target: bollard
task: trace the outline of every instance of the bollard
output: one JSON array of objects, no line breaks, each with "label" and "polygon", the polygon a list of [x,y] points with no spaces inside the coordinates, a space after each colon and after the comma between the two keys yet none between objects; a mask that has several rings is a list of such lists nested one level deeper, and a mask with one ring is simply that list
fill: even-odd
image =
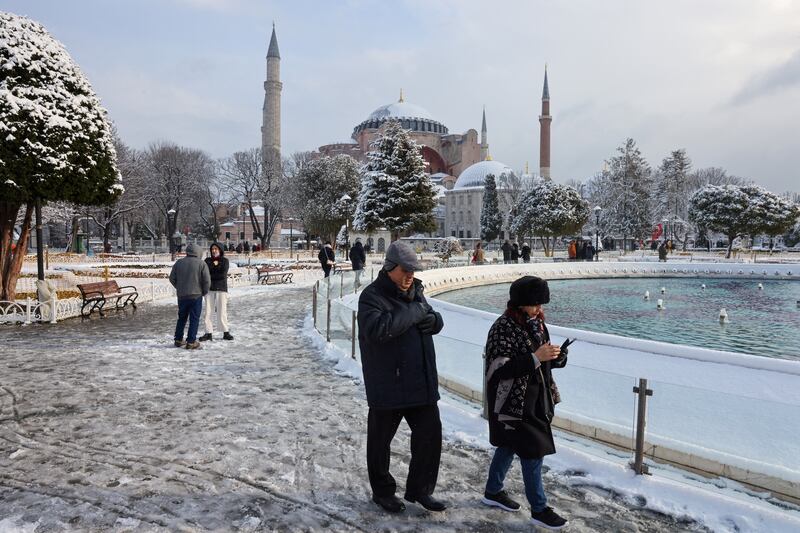
[{"label": "bollard", "polygon": [[327,302],[326,331],[326,342],[330,342],[331,338],[330,334],[331,320],[331,301],[329,298]]},{"label": "bollard", "polygon": [[352,359],[356,359],[356,312],[352,310],[351,331],[351,355]]},{"label": "bollard", "polygon": [[317,328],[317,310],[318,288],[318,281],[313,287],[312,304],[312,308],[313,324],[315,331]]},{"label": "bollard", "polygon": [[633,392],[637,394],[637,414],[635,444],[635,454],[632,466],[637,475],[648,474],[648,468],[644,461],[645,432],[646,420],[646,410],[647,396],[653,396],[653,391],[647,388],[647,379],[640,378],[638,387],[633,387]]},{"label": "bollard", "polygon": [[26,324],[26,325],[31,323],[31,317],[32,313],[31,304],[31,300],[28,296],[28,298],[26,298],[26,319],[24,323]]},{"label": "bollard", "polygon": [[51,324],[55,324],[57,321],[57,308],[56,291],[51,293],[50,306],[51,306],[50,321]]}]

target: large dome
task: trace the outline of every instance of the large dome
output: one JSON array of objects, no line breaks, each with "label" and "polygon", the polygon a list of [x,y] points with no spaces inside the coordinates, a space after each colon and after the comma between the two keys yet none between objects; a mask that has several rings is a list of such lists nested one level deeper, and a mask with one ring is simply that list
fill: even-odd
[{"label": "large dome", "polygon": [[449,130],[426,109],[418,105],[404,101],[401,96],[400,101],[384,105],[376,109],[361,123],[354,128],[353,137],[365,129],[378,129],[386,121],[392,119],[399,121],[403,128],[416,132],[428,132],[442,134],[447,134]]},{"label": "large dome", "polygon": [[[474,164],[465,169],[459,176],[454,186],[454,189],[462,189],[474,187],[483,187],[487,175],[492,174],[499,181],[500,176],[504,174],[510,176],[514,175],[514,171],[507,165],[501,162],[492,160],[485,160]],[[497,186],[500,187],[500,182]]]}]

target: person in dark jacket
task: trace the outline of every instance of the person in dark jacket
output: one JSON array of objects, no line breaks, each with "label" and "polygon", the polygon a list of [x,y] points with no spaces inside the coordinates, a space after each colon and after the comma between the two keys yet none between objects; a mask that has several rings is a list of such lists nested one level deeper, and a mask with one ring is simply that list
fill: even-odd
[{"label": "person in dark jacket", "polygon": [[496,449],[489,469],[483,503],[510,511],[518,511],[520,506],[503,489],[505,477],[516,455],[520,458],[526,495],[531,507],[532,524],[551,529],[560,529],[568,523],[548,506],[542,482],[542,460],[544,456],[555,453],[551,424],[555,405],[560,398],[551,374],[551,368],[560,368],[566,365],[566,351],[562,354],[559,347],[550,343],[549,334],[544,322],[543,305],[549,302],[549,288],[546,281],[534,276],[523,276],[512,283],[506,311],[494,323],[489,332],[485,352],[485,371],[490,442]]},{"label": "person in dark jacket", "polygon": [[659,245],[658,250],[658,252],[659,262],[667,262],[668,250],[667,246],[667,241],[665,240]]},{"label": "person in dark jacket", "polygon": [[518,243],[514,242],[511,249],[510,254],[510,258],[512,263],[518,263],[519,259],[519,248]]},{"label": "person in dark jacket", "polygon": [[360,286],[360,278],[366,262],[366,254],[362,243],[360,239],[356,239],[355,245],[351,248],[349,255],[353,271],[355,272],[355,281],[356,286]]},{"label": "person in dark jacket", "polygon": [[594,247],[591,242],[586,242],[586,246],[584,251],[585,253],[584,257],[586,261],[594,261],[595,250]]},{"label": "person in dark jacket", "polygon": [[335,255],[330,241],[326,241],[324,245],[320,250],[318,257],[324,272],[324,277],[329,277],[331,270],[335,264]]},{"label": "person in dark jacket", "polygon": [[358,308],[358,331],[364,381],[368,403],[367,466],[374,502],[390,513],[402,512],[406,506],[395,495],[396,483],[389,471],[391,443],[401,421],[405,419],[411,430],[411,459],[404,498],[408,501],[418,503],[430,511],[443,511],[447,506],[432,496],[437,482],[442,440],[440,416],[437,403],[439,399],[437,369],[432,335],[439,333],[444,325],[441,316],[426,303],[421,282],[414,278],[414,272],[422,269],[415,251],[405,243],[395,241],[387,249],[383,268],[375,280],[361,292]]},{"label": "person in dark jacket", "polygon": [[508,264],[510,263],[511,253],[511,245],[508,240],[505,240],[505,241],[501,247],[501,248],[503,255],[503,260],[504,264]]},{"label": "person in dark jacket", "polygon": [[[174,340],[174,346],[190,349],[200,348],[200,344],[196,337],[202,310],[203,297],[208,293],[210,286],[210,275],[207,265],[200,259],[195,245],[191,243],[186,246],[186,256],[175,262],[169,276],[170,283],[175,287],[178,300],[178,318],[175,331]],[[183,336],[188,318],[189,324],[188,332],[184,343]]]},{"label": "person in dark jacket", "polygon": [[224,256],[224,244],[212,243],[209,250],[209,257],[205,258],[205,262],[209,269],[211,282],[209,291],[205,298],[205,334],[198,339],[202,342],[213,340],[213,315],[216,311],[217,321],[223,333],[223,340],[233,340],[233,336],[230,334],[227,316],[227,302],[228,298],[227,287],[227,278],[229,267],[229,261]]},{"label": "person in dark jacket", "polygon": [[243,253],[244,249],[243,243],[241,242],[239,242],[236,247],[236,252],[239,254]]},{"label": "person in dark jacket", "polygon": [[531,255],[531,248],[527,243],[523,243],[523,245],[521,249],[521,253],[522,259],[524,263],[530,263]]}]

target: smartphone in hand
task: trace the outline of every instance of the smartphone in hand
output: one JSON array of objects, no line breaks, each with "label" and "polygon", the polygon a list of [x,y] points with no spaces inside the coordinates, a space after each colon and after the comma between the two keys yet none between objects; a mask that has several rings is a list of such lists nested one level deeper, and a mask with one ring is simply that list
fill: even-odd
[{"label": "smartphone in hand", "polygon": [[576,340],[567,338],[561,345],[560,348],[562,353],[566,353],[568,346],[569,346]]}]

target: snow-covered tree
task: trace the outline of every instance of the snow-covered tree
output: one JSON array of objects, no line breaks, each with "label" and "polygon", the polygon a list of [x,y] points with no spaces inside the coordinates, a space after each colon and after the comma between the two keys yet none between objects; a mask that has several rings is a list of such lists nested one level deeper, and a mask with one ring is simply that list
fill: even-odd
[{"label": "snow-covered tree", "polygon": [[623,146],[617,149],[618,154],[608,161],[608,170],[603,172],[600,179],[602,197],[599,204],[603,209],[601,216],[608,231],[617,234],[623,238],[623,249],[628,236],[637,239],[648,237],[653,226],[653,220],[650,207],[650,198],[652,178],[650,166],[641,154],[633,139],[628,138]]},{"label": "snow-covered tree", "polygon": [[459,240],[455,237],[450,236],[437,241],[434,245],[434,252],[443,262],[448,262],[453,255],[463,253],[463,249]]},{"label": "snow-covered tree", "polygon": [[340,228],[335,241],[337,246],[346,247],[348,243],[349,237],[346,223],[345,225],[344,223]]},{"label": "snow-covered tree", "polygon": [[674,151],[662,161],[654,176],[653,201],[653,215],[656,220],[668,220],[672,228],[671,236],[685,247],[692,229],[688,223],[688,210],[689,198],[693,192],[690,180],[691,162],[684,149]]},{"label": "snow-covered tree", "polygon": [[589,218],[589,205],[574,188],[556,183],[548,180],[538,180],[532,189],[525,193],[516,209],[517,213],[511,223],[511,231],[516,234],[528,232],[540,237],[546,255],[551,255],[551,237],[554,242],[556,237],[572,234],[579,231]]},{"label": "snow-covered tree", "polygon": [[790,247],[794,246],[800,242],[800,219],[794,225],[784,236],[784,243]]},{"label": "snow-covered tree", "polygon": [[[0,280],[0,300],[14,300],[17,280],[27,246],[35,202],[64,201],[86,205],[101,205],[113,202],[123,191],[116,165],[116,158],[107,114],[88,81],[62,45],[48,33],[42,25],[27,18],[0,11]],[[15,247],[13,244],[14,228],[23,205],[25,209],[19,221],[21,230]]]},{"label": "snow-covered tree", "polygon": [[750,206],[750,197],[740,186],[732,185],[717,186],[713,185],[707,185],[695,193],[690,200],[689,217],[699,228],[718,232],[727,236],[729,243],[726,257],[730,257],[734,239],[749,233],[752,227],[752,221],[748,220],[746,215]]},{"label": "snow-covered tree", "polygon": [[384,134],[371,144],[372,150],[367,154],[368,160],[362,170],[362,183],[354,220],[354,227],[359,230],[369,232],[385,227],[391,232],[392,240],[398,239],[402,233],[434,231],[436,226],[433,210],[437,206],[435,190],[425,170],[425,163],[419,146],[401,126],[399,122],[393,120],[387,122]]},{"label": "snow-covered tree", "polygon": [[499,209],[496,179],[493,174],[488,174],[485,179],[482,209],[480,219],[480,237],[483,241],[490,242],[496,239],[502,229],[503,219]]},{"label": "snow-covered tree", "polygon": [[749,207],[745,216],[751,221],[752,225],[750,232],[751,236],[760,234],[767,235],[771,242],[775,237],[788,231],[796,224],[800,213],[800,208],[787,198],[780,196],[754,185],[747,185],[742,187],[743,191],[750,197]]},{"label": "snow-covered tree", "polygon": [[293,175],[289,179],[288,187],[291,192],[290,209],[302,219],[306,231],[333,241],[335,236],[347,219],[352,219],[360,185],[359,166],[356,160],[347,155],[338,155],[333,157],[324,156],[319,158],[299,159]]}]

